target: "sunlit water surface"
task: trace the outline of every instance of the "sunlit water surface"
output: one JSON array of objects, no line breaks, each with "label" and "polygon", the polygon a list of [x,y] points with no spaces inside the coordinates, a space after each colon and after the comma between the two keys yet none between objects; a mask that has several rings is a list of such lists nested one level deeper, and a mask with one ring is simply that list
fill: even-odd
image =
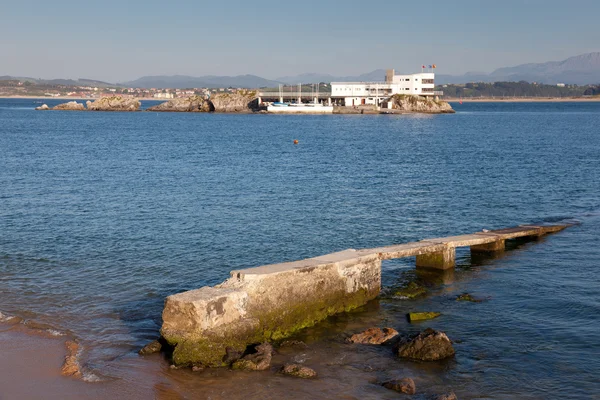
[{"label": "sunlit water surface", "polygon": [[[452,390],[461,398],[530,399],[557,398],[600,398],[600,237],[600,103],[497,103],[455,104],[456,115],[362,116],[304,116],[49,112],[33,112],[34,100],[0,100],[0,311],[75,337],[84,345],[83,362],[89,378],[107,381],[129,378],[138,385],[151,385],[158,398],[177,393],[184,398],[398,398],[376,383],[389,378],[412,376],[417,383],[418,399]],[[141,382],[131,378],[136,369],[148,368],[148,360],[140,360],[135,351],[157,336],[165,296],[225,280],[230,270],[315,256],[344,249],[371,247],[522,224],[573,220],[582,224],[535,242],[513,242],[501,257],[472,259],[468,251],[459,251],[456,271],[442,276],[415,273],[413,259],[383,262],[383,282],[386,289],[415,278],[430,288],[428,297],[413,301],[383,297],[354,312],[334,317],[297,335],[309,344],[308,349],[282,349],[275,359],[279,364],[292,359],[317,369],[320,379],[307,382],[265,373],[171,370],[161,357],[149,357],[158,368],[155,378]],[[428,327],[444,330],[456,343],[456,358],[440,363],[417,363],[398,360],[387,347],[352,346],[344,343],[345,335],[373,326],[391,326],[406,334]],[[407,311],[442,311],[442,318],[412,326],[405,320]],[[456,295],[466,291],[487,300],[481,303],[455,302]]]}]

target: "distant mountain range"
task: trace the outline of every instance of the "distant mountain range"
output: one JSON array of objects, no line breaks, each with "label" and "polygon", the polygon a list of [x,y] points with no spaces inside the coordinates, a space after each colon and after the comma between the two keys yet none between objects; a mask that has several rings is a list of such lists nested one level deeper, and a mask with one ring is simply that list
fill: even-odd
[{"label": "distant mountain range", "polygon": [[157,88],[161,89],[170,88],[213,88],[232,87],[249,88],[272,87],[277,87],[281,82],[270,80],[253,75],[223,76],[206,76],[196,77],[179,75],[173,76],[145,76],[133,81],[125,82],[119,84],[120,86],[146,88]]},{"label": "distant mountain range", "polygon": [[537,82],[541,83],[550,84],[562,83],[583,85],[600,83],[600,52],[595,52],[572,57],[562,61],[554,61],[542,63],[534,63],[524,64],[512,67],[506,67],[497,69],[489,74],[473,72],[458,76],[444,75],[436,75],[436,83],[457,83],[480,82],[517,81]]},{"label": "distant mountain range", "polygon": [[[277,87],[280,83],[288,84],[329,82],[374,81],[383,81],[385,77],[385,69],[378,69],[367,73],[355,76],[335,76],[327,74],[309,73],[292,76],[283,76],[273,80],[266,79],[255,75],[219,76],[212,75],[196,77],[180,75],[170,76],[145,76],[133,81],[119,83],[115,85],[105,82],[87,79],[72,80],[68,79],[39,80],[31,78],[17,78],[6,76],[0,76],[0,80],[14,79],[27,80],[36,83],[88,86],[115,86],[149,88],[196,88],[203,87],[212,88],[231,87],[250,88]],[[536,82],[550,84],[562,83],[583,85],[600,83],[600,52],[594,52],[572,57],[562,61],[523,64],[517,66],[500,68],[490,73],[478,72],[469,72],[462,75],[452,75],[436,74],[436,84],[455,84],[475,82],[519,81]]]},{"label": "distant mountain range", "polygon": [[[536,82],[550,84],[562,83],[582,85],[600,83],[600,52],[594,52],[572,57],[562,61],[555,61],[543,63],[532,63],[497,69],[491,73],[479,72],[468,72],[462,75],[452,75],[436,74],[436,84],[455,84],[475,82],[519,81]],[[380,81],[384,80],[385,69],[378,69],[371,72],[356,76],[336,76],[312,73],[293,76],[280,77],[276,80],[287,83],[314,83],[321,82]]]},{"label": "distant mountain range", "polygon": [[39,79],[27,77],[20,77],[8,76],[0,76],[0,80],[18,80],[23,82],[28,81],[36,84],[55,85],[80,86],[108,87],[112,87],[117,85],[111,83],[95,80],[82,78],[77,80],[69,79]]}]

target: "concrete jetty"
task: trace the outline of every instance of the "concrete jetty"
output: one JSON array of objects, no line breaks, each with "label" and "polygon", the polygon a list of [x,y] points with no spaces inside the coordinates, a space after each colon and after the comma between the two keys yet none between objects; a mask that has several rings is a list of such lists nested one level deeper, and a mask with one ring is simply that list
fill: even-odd
[{"label": "concrete jetty", "polygon": [[161,335],[173,348],[173,363],[179,366],[224,366],[227,352],[243,352],[248,345],[282,339],[305,327],[311,326],[329,316],[359,307],[378,296],[381,288],[381,261],[391,259],[416,256],[416,268],[428,268],[442,271],[455,266],[456,247],[469,247],[472,253],[493,253],[504,251],[506,240],[521,238],[534,238],[565,229],[568,225],[524,225],[516,227],[449,237],[428,239],[416,242],[359,250],[350,249],[309,259],[231,271],[229,279],[214,287],[206,287],[169,296],[165,302]]}]

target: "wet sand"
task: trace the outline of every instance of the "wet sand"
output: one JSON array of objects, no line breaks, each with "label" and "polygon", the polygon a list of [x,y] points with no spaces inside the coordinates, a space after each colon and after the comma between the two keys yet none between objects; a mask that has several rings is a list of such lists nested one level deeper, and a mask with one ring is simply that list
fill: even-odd
[{"label": "wet sand", "polygon": [[156,375],[156,367],[152,367],[150,363],[143,369],[136,369],[136,380],[131,377],[103,382],[88,382],[78,379],[61,375],[61,367],[67,352],[65,345],[67,339],[63,337],[54,337],[43,332],[30,329],[19,324],[15,325],[0,324],[0,348],[2,348],[2,357],[0,357],[0,400],[25,399],[104,399],[111,398],[144,399],[161,397],[155,396],[156,392],[151,385],[145,387],[146,374]]}]

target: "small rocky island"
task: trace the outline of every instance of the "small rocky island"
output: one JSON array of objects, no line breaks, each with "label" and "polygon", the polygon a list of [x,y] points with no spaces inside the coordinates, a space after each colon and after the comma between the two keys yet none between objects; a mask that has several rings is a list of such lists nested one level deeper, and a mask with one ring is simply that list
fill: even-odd
[{"label": "small rocky island", "polygon": [[73,101],[61,104],[51,108],[44,104],[40,107],[36,107],[36,110],[56,110],[79,111],[139,111],[141,104],[139,100],[120,96],[112,96],[108,97],[105,97],[98,99],[93,102],[87,101],[85,107],[84,104]]},{"label": "small rocky island", "polygon": [[[219,93],[209,98],[195,95],[185,98],[178,98],[170,100],[149,108],[145,111],[158,112],[244,113],[266,112],[265,107],[260,104],[258,92],[249,90],[232,93]],[[441,100],[409,95],[394,95],[380,108],[373,106],[341,107],[334,107],[333,114],[386,114],[425,113],[433,114],[444,113],[455,113],[449,103]],[[98,99],[93,102],[89,101],[85,104],[72,101],[50,108],[45,104],[35,109],[37,110],[99,111],[140,111],[141,104],[139,100],[132,98],[120,96],[111,96]]]}]

